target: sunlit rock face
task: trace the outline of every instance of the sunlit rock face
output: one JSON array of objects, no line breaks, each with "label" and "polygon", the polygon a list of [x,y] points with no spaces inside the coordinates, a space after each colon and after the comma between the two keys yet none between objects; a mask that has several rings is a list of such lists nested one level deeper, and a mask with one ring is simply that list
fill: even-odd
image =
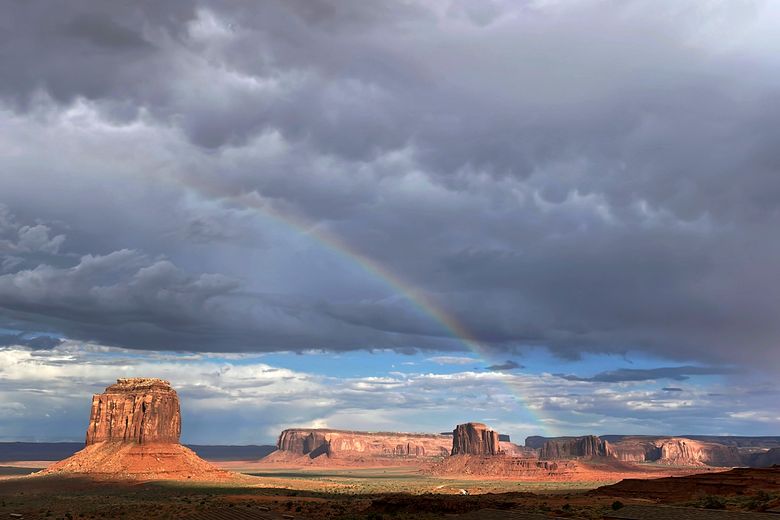
[{"label": "sunlit rock face", "polygon": [[496,455],[501,452],[498,432],[489,429],[486,425],[481,423],[470,422],[464,424],[458,425],[453,432],[452,446],[451,455]]},{"label": "sunlit rock face", "polygon": [[118,379],[116,384],[109,386],[104,393],[93,396],[90,420],[86,436],[87,446],[100,442],[112,441],[131,442],[140,444],[151,443],[178,443],[181,431],[181,421],[178,395],[168,381],[152,378]]},{"label": "sunlit rock face", "polygon": [[179,444],[181,425],[179,401],[177,394],[166,380],[150,378],[133,378],[129,379],[118,379],[116,384],[109,386],[104,393],[93,396],[90,420],[87,431],[85,448],[68,458],[51,465],[38,474],[45,475],[85,475],[97,479],[231,481],[238,479],[237,475],[221,470],[199,457],[193,451]]},{"label": "sunlit rock face", "polygon": [[421,434],[398,432],[369,432],[323,429],[300,429],[296,428],[282,431],[277,442],[278,453],[276,456],[320,458],[340,458],[344,459],[360,457],[379,458],[438,457],[448,455],[451,442],[450,436],[435,434]]}]

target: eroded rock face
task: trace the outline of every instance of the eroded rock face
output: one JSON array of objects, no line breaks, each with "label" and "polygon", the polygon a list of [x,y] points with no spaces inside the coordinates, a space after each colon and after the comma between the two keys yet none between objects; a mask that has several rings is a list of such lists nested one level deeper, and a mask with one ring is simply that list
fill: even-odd
[{"label": "eroded rock face", "polygon": [[715,444],[699,442],[683,438],[674,438],[659,441],[660,455],[659,463],[671,465],[699,465],[722,466],[739,466],[741,461],[737,449]]},{"label": "eroded rock face", "polygon": [[93,396],[90,422],[87,431],[85,448],[68,458],[54,464],[42,471],[41,475],[88,475],[92,478],[103,479],[157,480],[162,479],[212,481],[233,481],[241,477],[222,470],[202,459],[189,449],[179,444],[181,425],[179,401],[176,393],[167,381],[147,378],[118,379],[116,384],[109,386],[103,394]]},{"label": "eroded rock face", "polygon": [[472,422],[463,424],[457,426],[453,432],[451,455],[496,455],[501,452],[499,436],[498,432],[489,429],[485,424]]},{"label": "eroded rock face", "polygon": [[564,438],[546,441],[540,451],[539,458],[543,460],[584,458],[605,457],[613,457],[614,453],[609,443],[605,440],[600,439],[598,436],[590,435],[588,436],[569,438]]},{"label": "eroded rock face", "polygon": [[104,393],[93,396],[91,414],[86,436],[86,445],[109,441],[117,441],[142,444],[149,443],[178,443],[181,430],[180,410],[178,396],[171,386],[169,382],[160,379],[148,378],[118,379],[116,384],[109,386]]},{"label": "eroded rock face", "polygon": [[312,459],[322,456],[330,458],[380,457],[384,458],[401,457],[432,457],[448,455],[451,442],[449,436],[430,434],[418,434],[387,432],[365,432],[322,429],[288,429],[281,432],[277,444],[278,454],[269,458],[274,459],[280,456],[295,457],[307,456]]},{"label": "eroded rock face", "polygon": [[636,462],[652,462],[672,466],[705,466],[703,465],[726,467],[739,466],[742,462],[742,457],[736,447],[675,437],[654,439],[636,438],[628,437],[613,445],[613,450],[617,458],[623,461]]},{"label": "eroded rock face", "polygon": [[300,455],[308,455],[312,458],[322,455],[331,456],[330,444],[324,432],[312,430],[302,430],[288,429],[281,433],[277,443],[277,448],[281,451],[293,453]]}]

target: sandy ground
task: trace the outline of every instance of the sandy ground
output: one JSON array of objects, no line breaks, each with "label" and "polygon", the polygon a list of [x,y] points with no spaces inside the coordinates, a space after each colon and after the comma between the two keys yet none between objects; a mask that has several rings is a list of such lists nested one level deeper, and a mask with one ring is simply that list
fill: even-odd
[{"label": "sandy ground", "polygon": [[[639,491],[635,480],[630,492],[610,492],[610,488],[588,491],[604,482],[513,481],[506,479],[443,477],[428,475],[418,467],[332,468],[269,468],[239,461],[220,464],[226,469],[247,471],[250,475],[240,483],[178,482],[121,482],[62,476],[30,477],[18,476],[25,468],[24,460],[13,464],[3,464],[0,471],[6,478],[0,482],[0,518],[10,518],[10,513],[21,514],[22,518],[150,520],[172,518],[199,520],[207,518],[272,520],[314,518],[327,520],[456,518],[460,515],[487,509],[517,511],[574,518],[599,518],[618,501],[624,504],[644,504],[656,502],[695,505],[708,498],[696,495],[695,482],[699,479],[709,482],[721,480],[720,474],[713,472],[686,479],[689,492],[684,496],[677,494],[673,500]],[[780,490],[771,490],[757,498],[749,490],[736,497],[725,497],[724,507],[735,509],[755,508],[759,497],[764,505],[779,500]],[[723,480],[730,481],[738,477],[724,475]]]}]

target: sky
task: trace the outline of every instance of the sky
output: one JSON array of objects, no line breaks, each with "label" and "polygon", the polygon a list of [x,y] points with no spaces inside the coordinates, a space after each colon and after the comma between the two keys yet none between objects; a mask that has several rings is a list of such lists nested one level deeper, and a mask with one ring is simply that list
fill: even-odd
[{"label": "sky", "polygon": [[122,376],[169,378],[182,398],[183,441],[212,444],[272,444],[283,427],[311,427],[440,432],[469,420],[483,421],[521,443],[526,435],[616,434],[778,434],[780,200],[780,2],[752,0],[530,0],[524,1],[410,0],[273,0],[235,3],[201,0],[119,2],[0,0],[0,150],[0,440],[83,440],[91,397]]}]

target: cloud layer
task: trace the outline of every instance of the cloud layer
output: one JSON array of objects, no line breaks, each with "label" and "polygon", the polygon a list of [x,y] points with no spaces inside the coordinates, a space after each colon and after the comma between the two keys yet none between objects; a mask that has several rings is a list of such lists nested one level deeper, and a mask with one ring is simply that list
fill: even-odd
[{"label": "cloud layer", "polygon": [[0,412],[6,420],[0,422],[0,440],[81,441],[88,421],[92,393],[99,393],[118,377],[160,377],[170,380],[181,397],[184,441],[193,443],[240,444],[273,443],[281,429],[291,427],[325,427],[382,431],[448,432],[455,424],[470,420],[484,421],[521,443],[527,435],[638,434],[770,434],[776,430],[780,420],[773,408],[778,392],[773,379],[687,381],[683,387],[662,387],[664,380],[614,382],[565,380],[548,373],[528,373],[521,371],[489,371],[460,367],[448,372],[420,370],[417,366],[388,367],[370,375],[370,369],[336,377],[314,370],[324,354],[311,354],[312,370],[285,367],[301,356],[291,355],[276,362],[252,355],[154,353],[67,342],[51,349],[37,350],[19,345],[0,347]]},{"label": "cloud layer", "polygon": [[760,2],[573,2],[372,2],[268,2],[227,6],[223,2],[110,3],[85,0],[54,4],[36,1],[5,4],[0,69],[0,314],[4,328],[144,350],[247,351],[374,348],[463,350],[449,329],[365,266],[365,258],[401,279],[493,353],[515,352],[539,344],[571,359],[585,352],[644,351],[666,359],[777,368],[780,327],[776,314],[780,214],[778,66],[775,4]]}]

